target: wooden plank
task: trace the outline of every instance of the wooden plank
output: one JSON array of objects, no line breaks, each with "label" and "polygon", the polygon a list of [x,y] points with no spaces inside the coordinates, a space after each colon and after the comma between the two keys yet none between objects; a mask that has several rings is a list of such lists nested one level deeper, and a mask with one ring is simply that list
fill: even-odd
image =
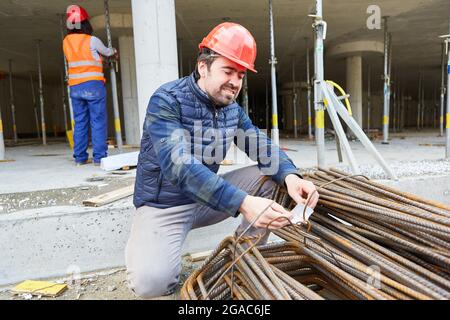
[{"label": "wooden plank", "polygon": [[106,204],[113,202],[131,195],[134,193],[134,184],[129,186],[105,193],[94,197],[83,201],[83,205],[88,206],[99,207]]},{"label": "wooden plank", "polygon": [[209,250],[207,251],[206,251],[190,254],[191,261],[194,262],[205,260],[208,256],[210,256],[213,250]]}]

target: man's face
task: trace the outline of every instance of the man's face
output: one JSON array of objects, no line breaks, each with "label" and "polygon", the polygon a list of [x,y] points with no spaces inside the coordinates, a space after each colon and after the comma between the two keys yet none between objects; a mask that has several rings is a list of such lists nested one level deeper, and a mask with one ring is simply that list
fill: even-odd
[{"label": "man's face", "polygon": [[199,85],[218,106],[226,106],[234,102],[241,90],[243,78],[245,75],[246,69],[243,67],[224,57],[217,57],[211,65],[209,71],[205,62],[199,62],[198,69],[200,74]]}]

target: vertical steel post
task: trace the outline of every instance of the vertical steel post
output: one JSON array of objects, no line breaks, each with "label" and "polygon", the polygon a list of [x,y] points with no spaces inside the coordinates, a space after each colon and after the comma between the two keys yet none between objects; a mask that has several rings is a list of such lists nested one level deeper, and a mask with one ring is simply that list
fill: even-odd
[{"label": "vertical steel post", "polygon": [[183,69],[183,62],[182,43],[182,39],[178,39],[178,48],[179,56],[178,54],[179,60],[178,58],[179,70],[179,78],[183,77],[184,74]]},{"label": "vertical steel post", "polygon": [[370,127],[371,109],[371,67],[369,64],[368,71],[368,82],[367,101],[367,133],[369,137],[370,135]]},{"label": "vertical steel post", "polygon": [[422,100],[421,106],[420,123],[420,128],[423,129],[424,127],[424,119],[425,101],[425,96],[424,81],[422,81],[422,96],[421,94]]},{"label": "vertical steel post", "polygon": [[[112,62],[110,62],[110,78],[112,91],[114,116],[115,132],[116,140],[118,149],[121,154],[123,147],[122,137],[121,130],[121,126],[119,110],[119,106],[117,88],[116,76],[115,69]],[[108,0],[104,0],[105,16],[105,20],[106,28],[108,43],[108,47],[112,50],[112,41],[110,25],[109,9]]]},{"label": "vertical steel post", "polygon": [[389,114],[390,92],[390,78],[388,65],[389,55],[389,49],[390,45],[389,40],[388,27],[387,23],[388,17],[383,17],[384,21],[384,96],[383,119],[383,139],[382,144],[388,144],[389,128]]},{"label": "vertical steel post", "polygon": [[293,55],[292,62],[292,74],[293,94],[293,102],[292,100],[293,106],[293,115],[294,133],[294,138],[297,138],[298,136],[297,123],[297,94],[295,74],[295,58]]},{"label": "vertical steel post", "polygon": [[[447,38],[446,41],[447,47],[446,45],[447,60],[448,58],[447,67],[447,96],[446,115],[446,159],[450,158],[450,55],[449,46],[450,38]],[[450,26],[449,28],[449,35],[450,33]]]},{"label": "vertical steel post", "polygon": [[308,138],[311,139],[313,138],[312,131],[312,123],[311,102],[311,92],[310,71],[310,58],[309,53],[308,38],[305,38],[306,56],[306,74],[307,80],[306,78],[307,88],[307,102],[308,122]]},{"label": "vertical steel post", "polygon": [[421,90],[422,84],[422,76],[420,72],[419,75],[419,79],[418,96],[418,101],[417,112],[417,129],[419,132],[420,128],[420,116],[421,100],[422,88]]},{"label": "vertical steel post", "polygon": [[64,76],[62,72],[61,73],[62,99],[63,110],[64,120],[64,127],[66,132],[68,131],[67,120],[67,108],[65,96],[65,89]]},{"label": "vertical steel post", "polygon": [[243,90],[242,103],[245,111],[248,116],[249,114],[249,108],[248,91],[248,86],[247,77],[247,73],[246,73],[243,80]]},{"label": "vertical steel post", "polygon": [[445,47],[445,43],[442,43],[441,62],[441,75],[440,106],[440,116],[439,120],[440,128],[440,132],[439,136],[444,136],[444,115],[445,95],[445,90],[446,92],[445,83],[445,54],[446,56]]},{"label": "vertical steel post", "polygon": [[269,130],[269,115],[270,111],[269,102],[268,83],[266,79],[265,86],[265,94],[266,112],[266,127],[267,133]]},{"label": "vertical steel post", "polygon": [[[1,105],[0,106],[0,160],[4,160],[5,158],[5,149],[4,140],[3,129],[3,125],[1,111]],[[0,102],[1,104],[1,99],[0,98]]]},{"label": "vertical steel post", "polygon": [[325,125],[324,107],[323,96],[320,85],[324,80],[323,55],[324,47],[325,23],[322,19],[323,10],[322,9],[322,0],[316,0],[316,12],[314,16],[315,20],[313,26],[315,34],[314,61],[315,76],[314,77],[314,95],[315,117],[315,135],[317,150],[318,165],[321,167],[326,167],[325,150],[325,141],[324,137]]},{"label": "vertical steel post", "polygon": [[393,82],[394,84],[392,92],[392,129],[393,133],[396,133],[396,119],[397,105],[397,95],[398,83],[394,81]]},{"label": "vertical steel post", "polygon": [[43,145],[47,145],[46,132],[46,127],[44,109],[44,100],[43,93],[42,74],[41,66],[40,49],[40,44],[41,40],[37,40],[37,49],[38,69],[39,89],[40,108],[41,120],[41,125],[42,135]]},{"label": "vertical steel post", "polygon": [[[67,82],[66,88],[67,90],[67,98],[69,106],[70,122],[70,127],[73,132],[74,129],[74,117],[73,112],[72,101],[70,97],[70,87]],[[64,24],[63,20],[65,15],[61,15],[60,20],[61,28],[61,41],[65,40],[64,39]],[[66,58],[64,54],[63,53],[64,70],[64,74],[66,80],[68,77],[68,67]]]},{"label": "vertical steel post", "polygon": [[39,125],[38,114],[36,104],[36,98],[35,96],[34,85],[31,71],[30,73],[30,77],[31,89],[33,105],[34,112],[35,118],[36,127],[37,133],[37,138],[40,139],[40,129]]},{"label": "vertical steel post", "polygon": [[9,79],[10,99],[10,103],[12,119],[13,129],[13,133],[14,143],[17,143],[18,139],[16,121],[15,107],[14,100],[14,94],[12,76],[12,61],[13,60],[9,59]]},{"label": "vertical steel post", "polygon": [[274,33],[272,0],[269,0],[269,14],[270,36],[270,59],[269,63],[271,66],[271,78],[272,100],[272,128],[271,137],[275,145],[279,145],[279,132],[278,121],[277,98],[276,75],[276,66],[277,60],[275,54],[275,46]]}]

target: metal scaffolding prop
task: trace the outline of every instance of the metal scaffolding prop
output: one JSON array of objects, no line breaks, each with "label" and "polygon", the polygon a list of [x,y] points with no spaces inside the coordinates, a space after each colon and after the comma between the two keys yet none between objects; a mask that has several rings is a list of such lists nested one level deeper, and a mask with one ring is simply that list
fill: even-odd
[{"label": "metal scaffolding prop", "polygon": [[294,134],[294,138],[296,138],[298,137],[297,118],[297,102],[298,98],[296,86],[295,71],[295,56],[293,56],[292,61],[292,74],[293,94],[293,102],[292,100],[293,106],[293,116]]},{"label": "metal scaffolding prop", "polygon": [[37,134],[37,139],[41,140],[39,121],[37,107],[36,97],[34,87],[34,83],[31,71],[30,73],[30,82],[32,97],[32,102],[34,111],[36,128]]},{"label": "metal scaffolding prop", "polygon": [[420,112],[422,100],[421,94],[422,96],[422,75],[423,74],[419,73],[419,81],[418,94],[418,98],[417,115],[417,130],[420,130]]},{"label": "metal scaffolding prop", "polygon": [[445,50],[446,46],[445,43],[442,43],[441,67],[441,77],[440,98],[440,115],[439,119],[440,135],[441,137],[444,136],[444,123],[445,95],[446,90],[445,85],[445,81],[446,63],[445,65],[446,60],[445,60],[447,52]]},{"label": "metal scaffolding prop", "polygon": [[[117,67],[117,62],[110,61],[110,78],[112,91],[113,101],[115,135],[116,139],[117,147],[120,153],[123,151],[123,146],[121,130],[121,124],[119,110],[119,106],[117,88],[116,74],[115,67]],[[110,24],[109,9],[108,0],[104,0],[105,16],[105,23],[109,48],[112,49],[112,40]]]},{"label": "metal scaffolding prop", "polygon": [[[67,80],[68,78],[68,66],[66,58],[64,54],[63,53],[64,71],[64,79],[65,87],[67,91],[67,98],[69,106],[70,122],[70,128],[71,130],[66,129],[66,134],[69,139],[72,139],[72,137],[74,129],[74,117],[73,112],[72,101],[70,97],[70,87]],[[64,15],[61,15],[60,19],[61,29],[60,27],[61,37],[61,43],[64,39]]]},{"label": "metal scaffolding prop", "polygon": [[[329,298],[367,300],[448,300],[450,296],[450,207],[384,186],[361,176],[351,176],[335,169],[320,169],[304,176],[306,180],[313,181],[321,195],[315,212],[308,221],[290,225],[272,232],[284,241],[258,245],[263,237],[246,237],[245,233],[235,237],[227,237],[186,280],[181,291],[181,298],[188,300],[249,300],[253,299],[270,300],[320,300]],[[277,186],[270,198],[290,210],[296,205],[283,187]]]},{"label": "metal scaffolding prop", "polygon": [[[353,173],[359,173],[358,166],[345,133],[338,116],[338,114],[348,127],[362,143],[366,149],[377,161],[389,177],[396,180],[397,178],[361,128],[352,116],[348,101],[348,97],[338,85],[330,81],[324,81],[323,70],[323,41],[326,36],[326,23],[322,17],[322,0],[316,0],[316,15],[309,15],[314,18],[314,22],[313,27],[316,33],[315,56],[315,76],[314,87],[316,118],[316,142],[318,153],[318,165],[321,167],[326,167],[325,154],[324,129],[324,114],[326,109],[336,132],[336,138],[338,142],[338,150],[345,154]],[[333,86],[338,88],[341,92],[343,96],[338,97],[334,92]],[[346,100],[347,108],[343,105],[341,100]]]},{"label": "metal scaffolding prop", "polygon": [[[5,159],[5,147],[4,142],[3,125],[1,111],[1,104],[0,106],[0,161]],[[1,99],[0,101],[1,103]]]},{"label": "metal scaffolding prop", "polygon": [[307,102],[308,122],[308,137],[309,139],[313,139],[312,128],[312,124],[311,103],[311,89],[310,68],[310,62],[309,51],[308,38],[305,38],[306,56],[306,69],[307,97]]},{"label": "metal scaffolding prop", "polygon": [[242,100],[242,104],[244,108],[246,114],[249,115],[249,109],[248,90],[248,83],[247,79],[248,75],[246,73],[243,80]]},{"label": "metal scaffolding prop", "polygon": [[324,115],[325,107],[322,94],[321,95],[320,83],[324,81],[323,55],[324,47],[324,40],[326,36],[327,23],[322,19],[322,0],[315,0],[316,8],[316,13],[308,16],[314,19],[313,25],[313,29],[315,33],[314,60],[314,68],[315,72],[314,79],[314,97],[315,119],[315,136],[317,151],[318,165],[324,167],[326,166],[325,153],[325,141],[324,137],[325,123],[325,119]]},{"label": "metal scaffolding prop", "polygon": [[388,27],[387,23],[388,17],[383,17],[384,21],[384,93],[383,116],[383,143],[388,145],[389,131],[389,115],[390,93],[390,55],[391,49],[390,51],[391,44],[390,39],[390,35],[388,32]]},{"label": "metal scaffolding prop", "polygon": [[371,67],[369,64],[368,69],[368,75],[367,82],[368,80],[367,86],[368,84],[367,95],[367,134],[370,134],[370,129],[371,111]]},{"label": "metal scaffolding prop", "polygon": [[12,119],[13,129],[13,133],[14,143],[17,143],[18,139],[16,121],[16,116],[14,100],[13,80],[12,79],[12,61],[10,58],[9,63],[9,79],[10,99],[10,104]]},{"label": "metal scaffolding prop", "polygon": [[276,66],[277,60],[275,54],[274,32],[273,17],[272,0],[269,0],[269,14],[270,36],[270,58],[269,63],[271,67],[271,82],[272,104],[272,126],[271,139],[275,145],[279,145],[279,136],[278,119],[277,98],[276,75]]},{"label": "metal scaffolding prop", "polygon": [[[61,73],[61,80],[62,98],[62,102],[64,121],[64,126],[66,134],[68,130],[67,121],[67,109],[65,93],[66,91],[65,86],[64,75],[65,74]],[[71,98],[69,97],[68,97],[69,99]]]},{"label": "metal scaffolding prop", "polygon": [[[446,116],[445,123],[447,124],[445,125],[446,131],[446,149],[445,156],[447,159],[450,158],[450,52],[449,48],[450,38],[450,24],[449,26],[449,34],[440,37],[445,39],[445,54],[447,54],[447,62],[448,60],[447,67],[447,95]],[[450,19],[449,22],[450,23]]]},{"label": "metal scaffolding prop", "polygon": [[41,56],[40,58],[40,46],[41,40],[37,40],[37,51],[38,69],[39,89],[40,112],[41,118],[41,123],[42,137],[43,145],[47,145],[46,132],[46,127],[44,109],[43,84],[42,81]]}]

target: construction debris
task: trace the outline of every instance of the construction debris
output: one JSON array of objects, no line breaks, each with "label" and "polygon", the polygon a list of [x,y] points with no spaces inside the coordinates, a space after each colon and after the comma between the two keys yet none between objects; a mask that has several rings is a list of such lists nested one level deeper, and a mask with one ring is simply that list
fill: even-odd
[{"label": "construction debris", "polygon": [[[182,299],[237,299],[241,300],[260,299],[332,299],[407,300],[414,299],[427,300],[431,299],[446,300],[450,298],[450,207],[384,186],[359,175],[350,176],[337,170],[321,169],[304,177],[316,185],[320,194],[320,199],[314,213],[306,223],[293,224],[273,232],[285,241],[266,245],[257,245],[261,238],[251,238],[243,236],[225,238],[220,245],[186,281],[181,292]],[[295,204],[283,188],[277,186],[271,198],[290,210]]]},{"label": "construction debris", "polygon": [[199,252],[190,254],[190,258],[192,262],[196,262],[204,260],[210,255],[211,255],[212,251],[213,250],[209,250],[207,251]]},{"label": "construction debris", "polygon": [[31,299],[32,295],[40,296],[55,297],[59,296],[63,292],[67,289],[67,284],[60,284],[52,282],[42,281],[27,280],[14,287],[10,292],[14,294],[22,295],[23,298],[28,300]]},{"label": "construction debris", "polygon": [[101,169],[105,170],[106,171],[111,171],[121,169],[124,167],[128,166],[129,167],[133,167],[137,166],[139,151],[135,151],[137,152],[132,152],[124,153],[116,155],[109,156],[101,159]]},{"label": "construction debris", "polygon": [[83,205],[87,206],[98,207],[121,199],[131,195],[134,193],[134,185],[132,185],[122,188],[96,196],[87,200],[83,201]]}]

